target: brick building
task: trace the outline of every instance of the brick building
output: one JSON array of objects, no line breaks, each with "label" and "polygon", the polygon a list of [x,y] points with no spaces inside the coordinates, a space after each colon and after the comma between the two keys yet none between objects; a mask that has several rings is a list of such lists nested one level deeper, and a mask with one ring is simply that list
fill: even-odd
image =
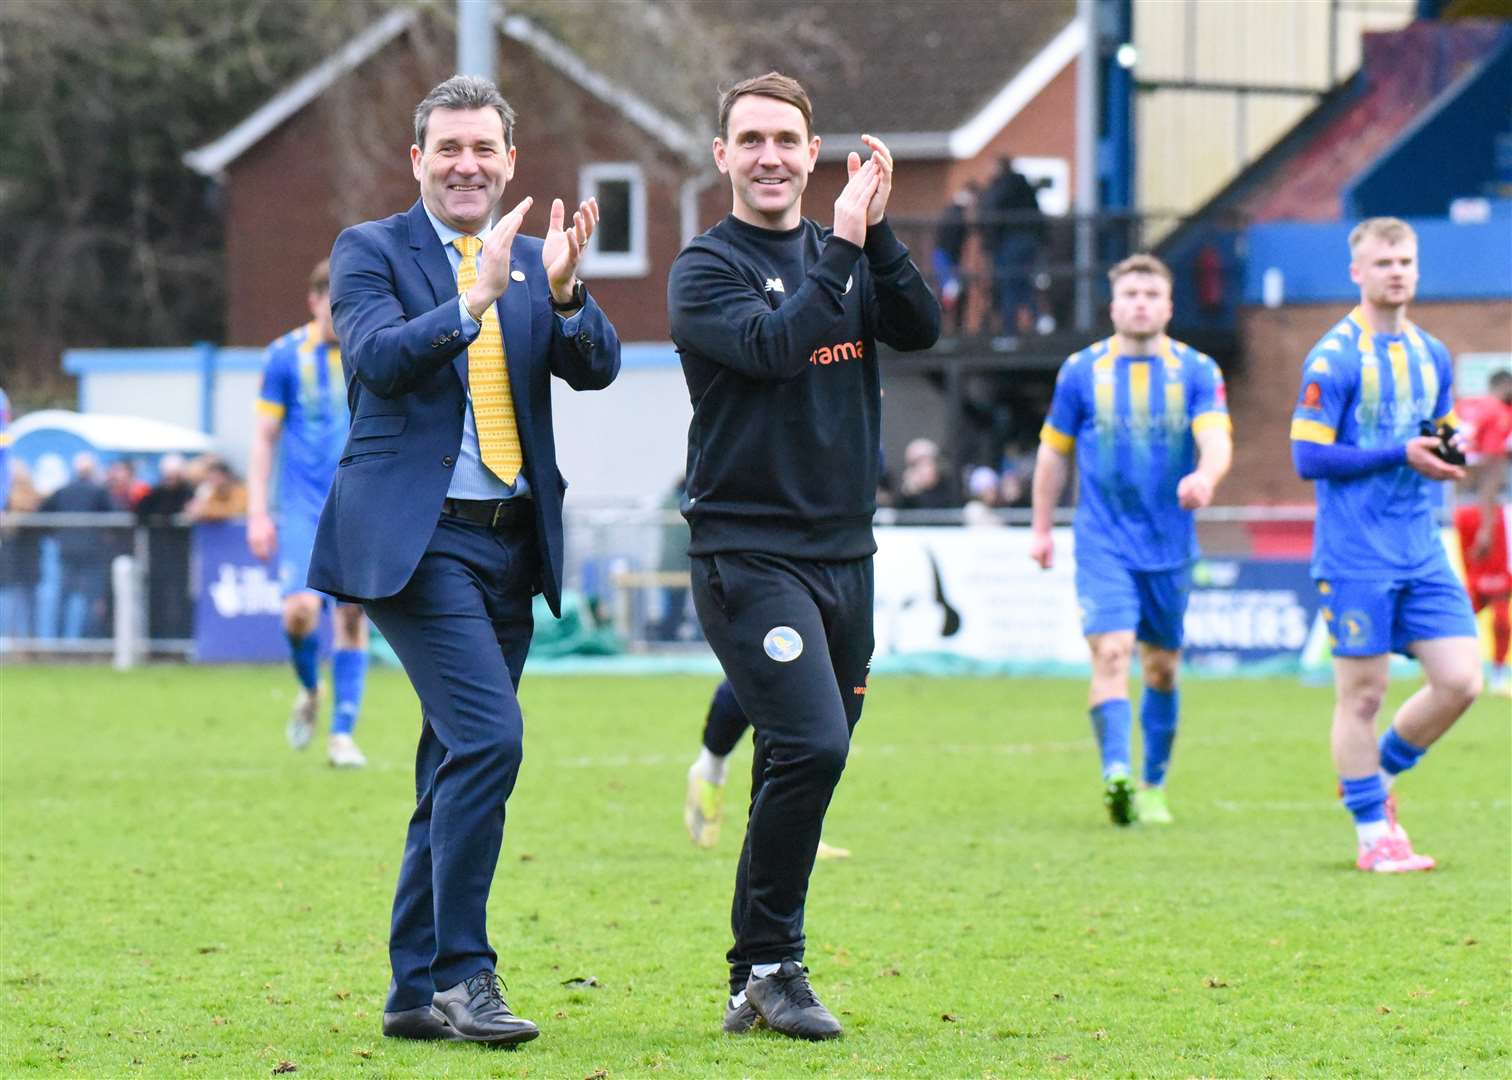
[{"label": "brick building", "polygon": [[[890,7],[886,18],[857,18],[865,6],[770,0],[762,6],[764,37],[741,38],[752,11],[746,4],[708,3],[692,7],[714,32],[740,42],[738,69],[708,71],[698,101],[667,92],[689,78],[661,82],[646,75],[644,50],[597,51],[594,65],[538,23],[514,13],[498,21],[497,79],[518,114],[518,167],[505,201],[531,193],[538,200],[525,231],[544,230],[547,199],[598,196],[605,215],[582,274],[632,349],[615,395],[564,395],[558,433],[575,425],[636,449],[637,466],[593,458],[567,435],[559,449],[579,495],[646,495],[680,470],[689,405],[667,330],[665,283],[672,260],[685,241],[730,211],[729,186],[714,168],[710,149],[720,84],[776,67],[801,79],[813,97],[822,156],[804,202],[809,216],[826,223],[845,176],[844,159],[864,131],[885,139],[897,159],[898,179],[889,213],[922,267],[928,267],[934,222],[961,184],[990,179],[1005,155],[1050,184],[1041,201],[1052,212],[1067,209],[1074,184],[1075,67],[1084,39],[1073,0],[923,1]],[[301,317],[305,276],[344,225],[402,210],[418,196],[406,161],[414,102],[454,70],[451,32],[421,8],[400,8],[388,14],[220,138],[186,155],[185,162],[214,182],[225,210],[228,345],[262,345]],[[952,357],[930,355],[889,372],[884,429],[888,456],[899,459],[903,442],[922,433],[945,439],[951,423],[950,396],[940,391]]]}]

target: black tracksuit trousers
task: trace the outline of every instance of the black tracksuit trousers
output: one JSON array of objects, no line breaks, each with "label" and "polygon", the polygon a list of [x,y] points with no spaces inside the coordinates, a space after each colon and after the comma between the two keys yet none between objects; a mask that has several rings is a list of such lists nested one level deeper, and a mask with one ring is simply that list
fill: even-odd
[{"label": "black tracksuit trousers", "polygon": [[873,644],[873,558],[826,561],[747,552],[692,557],[692,594],[703,630],[756,733],[748,827],[738,867],[732,914],[733,946],[729,952],[732,994],[743,989],[752,964],[804,958],[804,902],[827,808],[845,765],[852,731],[861,714]]},{"label": "black tracksuit trousers", "polygon": [[735,748],[750,725],[749,719],[741,708],[728,678],[717,687],[711,700],[705,722],[702,739],[703,746],[712,754],[719,757],[727,757]]}]

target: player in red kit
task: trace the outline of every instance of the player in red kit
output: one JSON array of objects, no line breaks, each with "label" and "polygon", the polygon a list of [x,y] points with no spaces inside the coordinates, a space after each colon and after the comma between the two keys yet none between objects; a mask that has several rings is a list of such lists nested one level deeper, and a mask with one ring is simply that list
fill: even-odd
[{"label": "player in red kit", "polygon": [[1472,500],[1457,508],[1454,518],[1465,569],[1467,587],[1475,612],[1491,607],[1493,635],[1493,667],[1487,689],[1502,696],[1512,696],[1512,675],[1509,671],[1509,647],[1512,643],[1512,611],[1508,611],[1512,590],[1512,571],[1509,567],[1507,529],[1504,510],[1512,442],[1512,371],[1504,369],[1491,375],[1487,395],[1460,400],[1455,408],[1469,435],[1468,459]]}]

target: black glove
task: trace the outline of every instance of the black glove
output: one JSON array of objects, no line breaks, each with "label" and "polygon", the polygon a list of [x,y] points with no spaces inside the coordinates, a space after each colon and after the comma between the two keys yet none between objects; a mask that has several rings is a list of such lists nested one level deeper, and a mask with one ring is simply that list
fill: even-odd
[{"label": "black glove", "polygon": [[1437,438],[1439,443],[1432,451],[1444,462],[1451,465],[1462,466],[1466,465],[1466,457],[1452,441],[1457,433],[1456,429],[1446,422],[1441,424],[1436,428],[1430,421],[1422,420],[1419,426],[1420,435]]}]

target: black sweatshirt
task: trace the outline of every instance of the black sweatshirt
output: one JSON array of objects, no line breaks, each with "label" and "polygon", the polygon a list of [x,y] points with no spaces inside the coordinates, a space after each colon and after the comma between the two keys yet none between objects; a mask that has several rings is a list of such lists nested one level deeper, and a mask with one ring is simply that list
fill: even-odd
[{"label": "black sweatshirt", "polygon": [[928,349],[939,337],[940,305],[885,220],[868,228],[864,251],[807,219],[790,231],[757,228],[730,216],[694,240],[677,257],[668,280],[671,335],[680,356],[693,407],[682,512],[691,526],[690,555],[747,550],[828,561],[865,557],[877,550],[871,529],[879,465],[881,398],[876,342],[901,350]]}]

